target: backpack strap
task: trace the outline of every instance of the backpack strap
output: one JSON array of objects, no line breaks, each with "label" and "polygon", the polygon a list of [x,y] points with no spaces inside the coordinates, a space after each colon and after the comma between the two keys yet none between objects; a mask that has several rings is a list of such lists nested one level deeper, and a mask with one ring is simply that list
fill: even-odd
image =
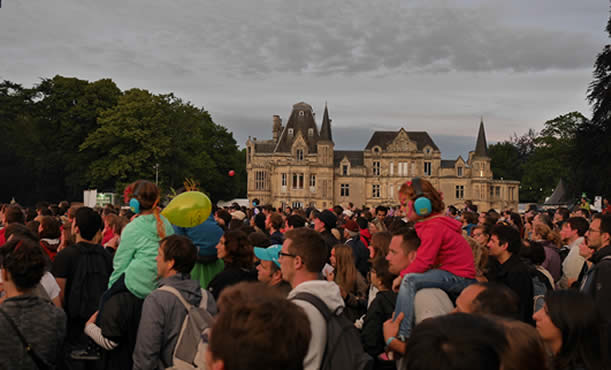
[{"label": "backpack strap", "polygon": [[331,318],[332,314],[327,305],[318,297],[310,293],[302,292],[296,294],[292,299],[301,300],[307,302],[313,305],[322,315],[327,322]]},{"label": "backpack strap", "polygon": [[26,351],[31,357],[34,363],[38,369],[43,370],[50,369],[50,366],[41,358],[37,354],[34,350],[29,342],[25,338],[11,317],[6,313],[4,309],[0,307],[0,312],[8,322],[20,339]]},{"label": "backpack strap", "polygon": [[165,286],[160,287],[159,290],[166,291],[176,296],[182,304],[183,304],[187,311],[191,311],[190,310],[192,306],[187,302],[179,291],[173,287],[167,285],[163,285]]},{"label": "backpack strap", "polygon": [[200,301],[199,307],[202,308],[204,308],[207,312],[208,300],[208,296],[207,291],[202,288],[200,288],[200,290],[202,297]]}]

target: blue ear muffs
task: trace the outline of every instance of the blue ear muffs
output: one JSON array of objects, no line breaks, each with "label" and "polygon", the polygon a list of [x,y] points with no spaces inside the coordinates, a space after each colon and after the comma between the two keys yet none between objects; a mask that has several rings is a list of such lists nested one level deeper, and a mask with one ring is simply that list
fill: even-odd
[{"label": "blue ear muffs", "polygon": [[142,181],[136,188],[129,202],[129,206],[132,212],[136,213],[134,214],[139,214],[141,211],[140,207],[140,203],[138,199],[135,197],[137,196],[139,191],[142,184]]},{"label": "blue ear muffs", "polygon": [[412,186],[415,193],[414,198],[413,207],[415,212],[418,216],[425,217],[432,213],[432,204],[430,200],[425,196],[422,190],[421,185],[420,179],[421,178],[417,177],[412,180]]}]

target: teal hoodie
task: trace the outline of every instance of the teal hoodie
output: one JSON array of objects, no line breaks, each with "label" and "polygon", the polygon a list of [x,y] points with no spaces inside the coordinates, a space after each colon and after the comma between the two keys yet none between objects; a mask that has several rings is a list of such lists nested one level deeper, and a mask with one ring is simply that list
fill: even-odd
[{"label": "teal hoodie", "polygon": [[[143,299],[157,287],[156,276],[157,278],[157,270],[156,257],[158,253],[160,238],[157,231],[155,214],[153,214],[139,216],[129,223],[124,229],[121,234],[121,240],[114,257],[113,264],[114,270],[109,281],[109,288],[117,281],[122,274],[125,274],[125,283],[128,290],[138,298]],[[175,233],[171,224],[164,216],[160,215],[164,225],[166,237]]]}]

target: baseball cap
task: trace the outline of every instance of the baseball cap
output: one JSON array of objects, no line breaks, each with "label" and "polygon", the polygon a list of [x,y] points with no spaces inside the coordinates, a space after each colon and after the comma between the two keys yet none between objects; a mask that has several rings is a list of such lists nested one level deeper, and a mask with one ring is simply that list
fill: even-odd
[{"label": "baseball cap", "polygon": [[254,247],[254,252],[255,256],[261,260],[274,262],[280,268],[279,257],[279,252],[281,251],[282,245],[276,244],[266,248]]}]

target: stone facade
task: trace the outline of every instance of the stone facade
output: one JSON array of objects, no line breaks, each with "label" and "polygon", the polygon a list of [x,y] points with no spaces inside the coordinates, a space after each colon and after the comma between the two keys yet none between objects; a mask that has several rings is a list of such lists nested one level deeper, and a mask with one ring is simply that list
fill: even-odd
[{"label": "stone facade", "polygon": [[419,176],[431,181],[444,195],[444,203],[462,208],[466,199],[470,200],[482,210],[512,208],[517,210],[519,181],[494,180],[490,165],[483,123],[480,124],[475,150],[470,152],[467,161],[460,156],[455,160],[442,160],[440,151],[426,131],[407,131],[402,128],[397,131],[375,131],[363,151],[345,151],[335,150],[327,106],[325,108],[320,130],[315,121],[315,115],[310,105],[302,102],[294,105],[285,127],[278,115],[273,116],[272,140],[259,140],[250,137],[246,143],[247,153],[248,195],[249,200],[258,199],[263,204],[271,204],[276,207],[305,207],[328,208],[334,205],[351,202],[357,206],[398,205],[397,191],[402,184],[414,177]]}]

